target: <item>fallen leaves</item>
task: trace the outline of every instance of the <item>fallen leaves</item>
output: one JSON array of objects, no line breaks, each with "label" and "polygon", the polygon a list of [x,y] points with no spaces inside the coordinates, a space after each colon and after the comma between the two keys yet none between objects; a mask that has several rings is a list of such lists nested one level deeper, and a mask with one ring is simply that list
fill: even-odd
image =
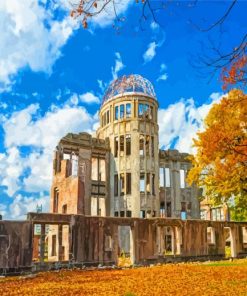
[{"label": "fallen leaves", "polygon": [[166,295],[177,295],[181,296],[186,295],[247,295],[247,259],[243,260],[237,260],[230,262],[203,264],[169,264],[161,266],[145,267],[123,270],[98,270],[90,271],[80,270],[39,273],[36,277],[23,279],[19,277],[0,279],[0,296],[19,295],[25,296],[30,295],[54,295],[64,296],[73,295],[98,295],[102,296],[107,295],[135,296]]}]

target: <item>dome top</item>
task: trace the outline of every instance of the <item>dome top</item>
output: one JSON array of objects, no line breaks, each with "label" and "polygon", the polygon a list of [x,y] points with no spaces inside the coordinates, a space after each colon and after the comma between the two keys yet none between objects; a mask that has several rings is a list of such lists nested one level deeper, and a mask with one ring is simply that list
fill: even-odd
[{"label": "dome top", "polygon": [[102,105],[113,97],[127,92],[128,93],[135,92],[144,94],[152,97],[156,99],[156,94],[155,94],[153,86],[150,81],[140,75],[136,74],[132,74],[130,75],[125,75],[121,77],[118,78],[111,83],[106,91],[102,101]]}]

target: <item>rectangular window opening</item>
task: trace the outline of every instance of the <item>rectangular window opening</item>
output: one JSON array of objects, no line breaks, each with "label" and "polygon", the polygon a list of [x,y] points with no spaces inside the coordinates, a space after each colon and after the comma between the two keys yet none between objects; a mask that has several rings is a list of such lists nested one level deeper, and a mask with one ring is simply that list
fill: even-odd
[{"label": "rectangular window opening", "polygon": [[128,103],[126,105],[126,118],[130,118],[131,116],[131,105],[132,104]]},{"label": "rectangular window opening", "polygon": [[118,146],[119,142],[118,144],[119,140],[119,138],[117,137],[115,137],[114,142],[114,156],[117,157],[118,155],[118,148],[119,144]]},{"label": "rectangular window opening", "polygon": [[114,196],[118,196],[118,175],[114,175]]},{"label": "rectangular window opening", "polygon": [[126,214],[127,217],[132,217],[132,212],[131,211],[127,211]]},{"label": "rectangular window opening", "polygon": [[124,135],[120,136],[120,152],[124,152],[124,136],[122,136]]},{"label": "rectangular window opening", "polygon": [[146,176],[146,191],[149,195],[150,193],[150,173],[147,173]]},{"label": "rectangular window opening", "polygon": [[131,155],[131,135],[126,135],[126,155]]},{"label": "rectangular window opening", "polygon": [[152,195],[155,195],[155,174],[152,174]]},{"label": "rectangular window opening", "polygon": [[144,105],[140,103],[138,105],[138,117],[141,118],[143,117],[144,109]]},{"label": "rectangular window opening", "polygon": [[124,112],[125,114],[124,110],[124,107],[126,107],[122,104],[121,106],[120,104],[120,119],[124,118]]},{"label": "rectangular window opening", "polygon": [[124,174],[120,174],[120,194],[123,195],[125,194],[125,181]]},{"label": "rectangular window opening", "polygon": [[144,193],[145,191],[145,175],[144,174],[140,174],[140,192]]},{"label": "rectangular window opening", "polygon": [[170,168],[165,168],[165,187],[171,187],[170,178]]},{"label": "rectangular window opening", "polygon": [[126,194],[131,194],[131,173],[127,173],[126,176]]},{"label": "rectangular window opening", "polygon": [[140,135],[139,146],[139,150],[140,156],[144,156],[144,135]]},{"label": "rectangular window opening", "polygon": [[159,168],[159,185],[160,187],[164,187],[164,168]]},{"label": "rectangular window opening", "polygon": [[146,150],[146,156],[149,156],[150,154],[150,136],[148,135],[146,135],[146,144],[145,142]]},{"label": "rectangular window opening", "polygon": [[119,118],[119,111],[118,113],[119,108],[117,105],[115,108],[115,120],[118,120]]}]

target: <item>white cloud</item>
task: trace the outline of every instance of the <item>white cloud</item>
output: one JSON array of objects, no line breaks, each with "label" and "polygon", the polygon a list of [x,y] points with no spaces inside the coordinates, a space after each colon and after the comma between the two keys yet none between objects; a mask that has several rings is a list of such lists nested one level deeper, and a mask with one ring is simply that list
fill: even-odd
[{"label": "white cloud", "polygon": [[157,81],[164,80],[162,81],[166,81],[168,78],[168,74],[166,73],[162,74],[157,78]]},{"label": "white cloud", "polygon": [[182,152],[193,153],[192,143],[192,139],[196,136],[197,131],[203,129],[203,121],[210,109],[212,105],[220,100],[221,94],[217,93],[213,93],[210,97],[209,102],[197,107],[193,99],[189,99],[185,100],[183,99],[176,103],[170,105],[165,109],[159,109],[158,115],[159,121],[159,138],[160,146],[166,149],[170,148],[172,146]]},{"label": "white cloud", "polygon": [[[108,5],[98,14],[93,17],[90,21],[94,26],[104,27],[108,26],[112,24],[116,18],[116,14],[117,12],[117,17],[121,18],[121,17],[134,2],[132,1],[134,0],[125,0],[123,1],[110,1]],[[99,1],[97,2],[98,6],[97,11],[101,10],[102,6],[102,4],[103,6],[105,1]]]},{"label": "white cloud", "polygon": [[150,28],[155,31],[158,29],[159,29],[159,25],[155,22],[154,21],[150,24]]},{"label": "white cloud", "polygon": [[125,66],[122,61],[122,60],[121,56],[119,52],[116,52],[115,55],[116,56],[115,65],[116,66],[112,67],[112,72],[113,80],[117,79],[118,75],[118,72],[122,70]]},{"label": "white cloud", "polygon": [[19,193],[14,199],[7,209],[5,208],[5,214],[4,218],[10,219],[21,220],[25,219],[28,212],[36,212],[37,208],[37,206],[42,206],[42,212],[46,212],[49,211],[49,196],[42,196],[38,198],[23,196]]},{"label": "white cloud", "polygon": [[154,57],[156,54],[156,49],[158,45],[157,46],[156,42],[151,42],[151,44],[150,42],[146,51],[143,55],[144,63],[150,62]]},{"label": "white cloud", "polygon": [[50,73],[53,65],[57,58],[61,57],[61,47],[67,42],[68,38],[72,35],[73,29],[79,26],[77,22],[70,17],[69,15],[58,21],[53,19],[53,11],[46,10],[44,5],[41,5],[40,1],[36,0],[27,0],[23,1],[15,0],[2,0],[0,3],[0,45],[1,49],[0,54],[0,87],[2,90],[10,86],[19,70],[27,67],[34,71],[42,71]]},{"label": "white cloud", "polygon": [[98,104],[100,103],[100,99],[96,96],[92,93],[94,92],[89,92],[85,93],[79,96],[81,102],[83,102],[87,104],[91,104],[95,103]]},{"label": "white cloud", "polygon": [[[9,118],[5,118],[3,122],[3,127],[5,135],[5,142],[6,152],[0,155],[0,166],[1,172],[0,181],[0,185],[6,186],[6,192],[9,196],[13,196],[18,190],[24,190],[30,192],[37,192],[46,191],[50,189],[52,174],[52,163],[53,151],[60,138],[71,132],[77,133],[83,131],[90,132],[93,130],[97,120],[93,115],[89,114],[84,107],[76,107],[65,105],[61,107],[54,107],[52,111],[48,111],[42,118],[39,114],[39,104],[32,104],[24,109],[13,113]],[[21,156],[20,149],[27,147],[30,151],[25,153],[25,157]],[[28,174],[23,174],[28,170]]]}]

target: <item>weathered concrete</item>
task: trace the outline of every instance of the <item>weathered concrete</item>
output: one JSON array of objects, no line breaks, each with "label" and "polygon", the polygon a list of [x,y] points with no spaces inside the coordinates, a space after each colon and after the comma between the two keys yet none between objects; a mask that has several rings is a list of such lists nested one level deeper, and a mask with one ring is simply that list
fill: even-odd
[{"label": "weathered concrete", "polygon": [[5,269],[19,269],[31,266],[32,260],[33,231],[32,227],[32,223],[29,221],[0,221],[0,270]]},{"label": "weathered concrete", "polygon": [[[57,225],[58,245],[58,251],[55,259],[60,262],[65,261],[75,264],[88,265],[95,265],[99,264],[110,265],[118,263],[118,258],[120,254],[119,235],[122,235],[119,231],[119,226],[128,226],[130,230],[130,256],[134,264],[146,264],[152,262],[162,262],[183,260],[187,260],[224,258],[226,241],[224,230],[229,228],[232,253],[232,257],[247,256],[247,247],[245,234],[247,226],[247,222],[224,222],[193,220],[186,220],[162,218],[153,218],[147,219],[133,218],[96,217],[80,215],[56,214],[46,214],[28,213],[28,221],[19,222],[5,221],[0,221],[0,270],[22,269],[32,266],[32,250],[35,242],[34,237],[34,225],[37,224],[41,225],[41,244],[39,257],[41,266],[45,266],[44,255],[46,240],[45,225]],[[67,234],[68,244],[67,254],[63,254],[62,247],[62,239],[65,224],[68,226]]]}]

